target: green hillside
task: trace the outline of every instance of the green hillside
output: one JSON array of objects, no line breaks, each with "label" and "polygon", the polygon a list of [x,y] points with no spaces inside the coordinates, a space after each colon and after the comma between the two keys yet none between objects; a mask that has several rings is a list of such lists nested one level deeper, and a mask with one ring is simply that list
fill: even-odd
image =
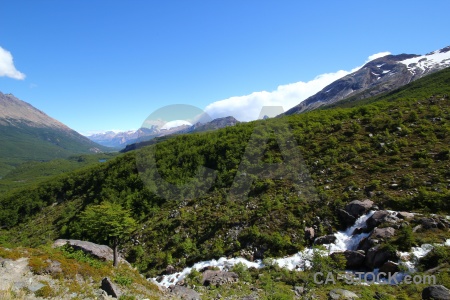
[{"label": "green hillside", "polygon": [[34,127],[21,124],[16,124],[13,126],[8,126],[0,125],[0,159],[0,177],[5,175],[21,163],[29,161],[46,161],[57,158],[66,158],[74,154],[93,153],[97,151],[105,151],[109,149],[92,142],[73,131],[69,131],[50,128]]},{"label": "green hillside", "polygon": [[[395,92],[376,98],[376,102],[349,108],[340,108],[315,111],[303,114],[242,124],[211,132],[177,136],[150,146],[123,154],[105,163],[59,176],[35,186],[5,193],[0,200],[1,243],[35,246],[60,237],[66,237],[93,240],[81,228],[79,216],[86,206],[106,200],[118,203],[131,210],[133,216],[141,225],[126,244],[124,250],[128,260],[148,275],[158,275],[169,263],[179,268],[197,261],[228,255],[243,255],[245,251],[257,248],[264,257],[281,256],[294,253],[306,246],[303,236],[304,227],[320,222],[318,235],[327,234],[328,226],[334,229],[341,227],[336,212],[351,200],[370,198],[381,208],[415,211],[426,213],[450,213],[449,191],[450,173],[450,104],[449,91],[450,69],[435,74],[432,81],[440,84],[428,84],[425,77]],[[216,177],[211,174],[203,178],[195,175],[201,166],[216,170]],[[152,157],[156,157],[156,166],[149,162]],[[247,194],[246,183],[251,187]]]}]

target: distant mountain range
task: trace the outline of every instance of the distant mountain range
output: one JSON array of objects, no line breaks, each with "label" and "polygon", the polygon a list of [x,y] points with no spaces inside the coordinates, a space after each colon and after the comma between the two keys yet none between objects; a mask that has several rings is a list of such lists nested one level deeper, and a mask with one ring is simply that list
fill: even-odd
[{"label": "distant mountain range", "polygon": [[108,149],[105,147],[93,142],[60,122],[50,117],[40,110],[10,94],[0,93],[0,177],[22,162],[32,160],[48,160],[56,158],[67,157],[73,154],[84,153],[97,153]]},{"label": "distant mountain range", "polygon": [[145,142],[153,139],[157,137],[161,137],[176,134],[182,134],[196,132],[208,131],[235,125],[240,122],[233,117],[229,116],[230,117],[218,118],[206,123],[197,123],[191,126],[187,125],[176,126],[168,129],[164,129],[160,126],[153,126],[150,128],[141,128],[135,131],[118,132],[110,131],[105,132],[88,136],[89,139],[101,145],[118,149],[126,148],[125,146],[141,142]]},{"label": "distant mountain range", "polygon": [[329,105],[344,99],[352,97],[356,100],[367,98],[396,89],[425,76],[450,66],[450,46],[424,55],[409,54],[389,55],[371,61],[355,72],[335,81],[316,94],[308,98],[284,113],[288,115],[309,111],[325,105]]}]

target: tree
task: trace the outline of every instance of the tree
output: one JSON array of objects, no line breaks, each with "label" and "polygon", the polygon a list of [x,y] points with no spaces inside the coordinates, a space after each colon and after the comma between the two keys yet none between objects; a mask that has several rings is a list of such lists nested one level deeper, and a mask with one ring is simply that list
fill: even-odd
[{"label": "tree", "polygon": [[136,222],[130,215],[130,211],[125,209],[119,204],[109,202],[105,201],[99,205],[92,205],[87,207],[85,211],[83,211],[80,218],[83,229],[90,238],[103,242],[107,242],[113,249],[113,264],[116,268],[118,264],[118,249],[119,245],[137,226]]}]

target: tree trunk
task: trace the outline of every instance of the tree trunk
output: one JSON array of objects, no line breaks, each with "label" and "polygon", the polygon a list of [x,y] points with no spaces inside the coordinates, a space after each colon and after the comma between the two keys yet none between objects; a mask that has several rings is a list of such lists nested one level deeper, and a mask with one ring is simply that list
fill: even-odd
[{"label": "tree trunk", "polygon": [[113,266],[116,267],[118,266],[118,239],[116,238],[114,238],[113,247]]}]

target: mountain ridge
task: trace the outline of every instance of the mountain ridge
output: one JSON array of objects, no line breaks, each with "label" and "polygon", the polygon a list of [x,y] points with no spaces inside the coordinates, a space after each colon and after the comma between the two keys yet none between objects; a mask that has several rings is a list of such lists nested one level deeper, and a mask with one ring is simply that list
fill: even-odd
[{"label": "mountain ridge", "polygon": [[104,146],[119,148],[125,148],[134,144],[139,143],[146,142],[158,137],[163,137],[175,134],[181,134],[205,131],[218,129],[229,126],[232,126],[240,122],[233,117],[228,115],[228,117],[218,118],[206,123],[198,122],[193,125],[181,125],[167,129],[163,129],[162,127],[153,126],[150,128],[142,127],[137,130],[133,130],[120,132],[109,131],[102,133],[95,134],[87,136],[91,140]]},{"label": "mountain ridge", "polygon": [[34,107],[30,104],[17,98],[11,94],[4,94],[0,92],[0,143],[2,146],[0,149],[0,177],[2,177],[21,163],[28,161],[36,161],[49,160],[57,158],[64,158],[74,154],[91,153],[98,153],[109,149],[91,141],[77,132],[73,130],[59,121],[50,117],[42,111]]},{"label": "mountain ridge", "polygon": [[337,80],[330,84],[314,95],[301,102],[284,113],[284,115],[289,115],[309,111],[325,105],[329,105],[353,96],[357,99],[362,99],[375,96],[395,89],[435,72],[441,70],[450,66],[450,46],[438,50],[434,51],[424,55],[410,54],[389,55],[370,61],[356,71]]}]

